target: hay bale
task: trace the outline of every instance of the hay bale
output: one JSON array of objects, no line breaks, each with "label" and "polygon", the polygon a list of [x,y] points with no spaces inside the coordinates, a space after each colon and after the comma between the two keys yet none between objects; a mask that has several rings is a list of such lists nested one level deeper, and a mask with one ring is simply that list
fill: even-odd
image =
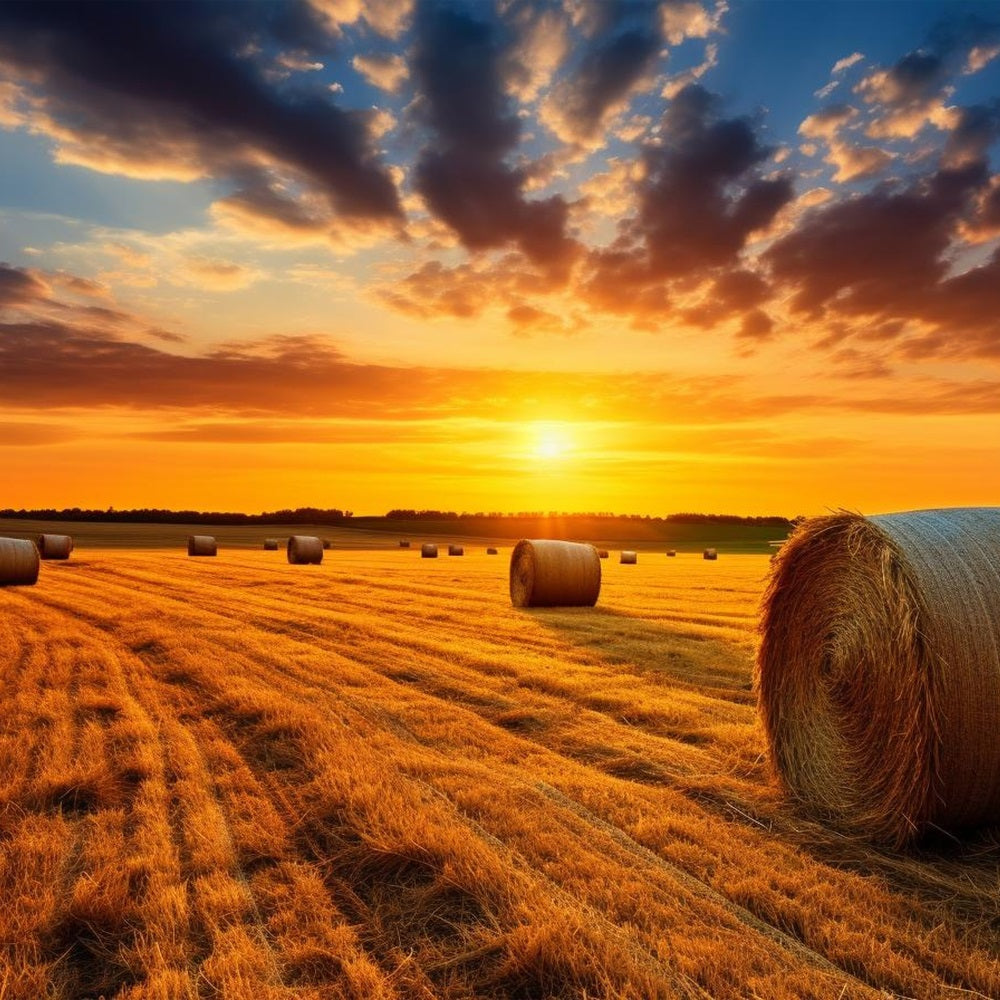
[{"label": "hay bale", "polygon": [[513,549],[510,566],[510,592],[512,604],[517,607],[574,606],[593,606],[598,599],[601,583],[601,564],[596,548],[592,545],[552,540],[520,540]]},{"label": "hay bale", "polygon": [[816,815],[837,826],[898,847],[933,829],[956,831],[1000,820],[1000,508],[974,508],[910,512],[866,518],[845,512],[803,522],[777,554],[763,602],[756,680],[758,701],[773,763],[789,791]]},{"label": "hay bale", "polygon": [[498,550],[494,547],[488,547],[486,551],[486,555],[498,555]]},{"label": "hay bale", "polygon": [[620,554],[620,564],[637,564],[637,555],[636,551],[628,550],[623,550]]},{"label": "hay bale", "polygon": [[330,550],[332,547],[332,540],[328,538],[322,538],[321,541],[323,550]]},{"label": "hay bale", "polygon": [[277,551],[279,547],[278,539],[274,538],[268,538],[264,540],[263,546],[264,550],[271,551]]},{"label": "hay bale", "polygon": [[38,551],[41,559],[50,560],[67,560],[74,547],[72,536],[57,534],[40,534],[37,543]]},{"label": "hay bale", "polygon": [[676,557],[676,550],[672,549],[671,549],[666,552],[667,557]]},{"label": "hay bale", "polygon": [[287,558],[289,563],[298,565],[309,564],[322,564],[324,548],[323,540],[315,536],[291,535],[287,543]]},{"label": "hay bale", "polygon": [[703,553],[703,559],[712,561],[717,560],[718,556],[717,549],[713,548],[706,548]]},{"label": "hay bale", "polygon": [[606,559],[610,556],[608,550],[600,549],[598,551],[598,557],[601,559]]},{"label": "hay bale", "polygon": [[448,556],[464,556],[464,548],[461,546],[452,544],[448,546]]},{"label": "hay bale", "polygon": [[187,548],[189,556],[211,556],[213,557],[217,555],[217,544],[214,536],[202,535],[192,535],[188,537]]},{"label": "hay bale", "polygon": [[40,563],[38,549],[33,541],[22,539],[0,538],[0,586],[13,585],[33,585],[37,581]]},{"label": "hay bale", "polygon": [[407,540],[399,540],[399,547],[405,549],[410,549],[410,542]]},{"label": "hay bale", "polygon": [[437,558],[438,556],[437,544],[425,543],[421,547],[421,558]]}]

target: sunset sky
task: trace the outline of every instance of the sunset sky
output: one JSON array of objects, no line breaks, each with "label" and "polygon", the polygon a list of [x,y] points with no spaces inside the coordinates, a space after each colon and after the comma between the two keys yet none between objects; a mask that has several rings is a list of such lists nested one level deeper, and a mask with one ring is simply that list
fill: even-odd
[{"label": "sunset sky", "polygon": [[256,511],[315,504],[375,515],[395,506],[494,511],[714,512],[797,515],[845,506],[866,512],[1000,501],[1000,7],[994,2],[523,2],[425,3],[402,0],[305,0],[287,3],[0,3],[0,507],[148,506]]}]

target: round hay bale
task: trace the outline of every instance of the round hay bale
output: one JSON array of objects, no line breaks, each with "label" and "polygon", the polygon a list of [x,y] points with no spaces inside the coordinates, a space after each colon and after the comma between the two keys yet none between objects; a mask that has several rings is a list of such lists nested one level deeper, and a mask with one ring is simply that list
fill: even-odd
[{"label": "round hay bale", "polygon": [[596,549],[593,545],[553,540],[520,540],[513,549],[510,566],[510,595],[514,607],[593,606],[598,599],[601,583],[601,563]]},{"label": "round hay bale", "polygon": [[672,549],[671,549],[666,552],[667,557],[676,557],[676,550]]},{"label": "round hay bale", "polygon": [[598,557],[601,559],[606,559],[610,556],[608,550],[600,549],[598,551]]},{"label": "round hay bale", "polygon": [[452,544],[448,546],[448,556],[464,556],[464,548],[461,546]]},{"label": "round hay bale", "polygon": [[211,556],[213,557],[217,555],[217,544],[214,536],[202,535],[192,535],[188,537],[187,548],[189,556]]},{"label": "round hay bale", "polygon": [[22,539],[0,538],[0,585],[34,585],[38,578],[40,562],[38,549],[33,541]]},{"label": "round hay bale", "polygon": [[421,558],[438,558],[438,549],[436,544],[428,543],[424,543],[421,547]]},{"label": "round hay bale", "polygon": [[277,551],[279,547],[278,539],[274,538],[268,538],[264,540],[263,545],[264,550],[271,551]]},{"label": "round hay bale", "polygon": [[935,828],[953,832],[1000,820],[1000,508],[975,508],[910,512],[869,517],[843,512],[803,522],[777,554],[763,602],[756,680],[759,706],[774,765],[788,790],[813,813],[831,824],[898,847]]},{"label": "round hay bale", "polygon": [[57,534],[40,534],[37,543],[38,551],[41,559],[50,560],[67,560],[74,547],[72,536]]},{"label": "round hay bale", "polygon": [[635,551],[627,550],[623,550],[620,554],[620,564],[637,564],[637,554]]},{"label": "round hay bale", "polygon": [[486,555],[498,555],[498,550],[494,547],[488,547],[486,551]]},{"label": "round hay bale", "polygon": [[703,559],[712,561],[717,560],[718,556],[717,549],[713,548],[706,548],[703,553]]},{"label": "round hay bale", "polygon": [[287,543],[287,558],[289,563],[298,565],[309,564],[322,564],[324,548],[323,540],[315,536],[291,535]]},{"label": "round hay bale", "polygon": [[322,546],[323,550],[330,550],[332,547],[332,540],[328,538],[322,538],[321,543],[322,541]]},{"label": "round hay bale", "polygon": [[410,542],[407,540],[399,540],[399,547],[405,549],[410,549]]}]

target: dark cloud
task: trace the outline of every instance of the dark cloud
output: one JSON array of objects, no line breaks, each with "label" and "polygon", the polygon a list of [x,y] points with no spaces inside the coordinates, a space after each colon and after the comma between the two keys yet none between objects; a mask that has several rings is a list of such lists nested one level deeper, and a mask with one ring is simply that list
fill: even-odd
[{"label": "dark cloud", "polygon": [[825,310],[843,314],[920,315],[921,306],[943,280],[949,266],[946,256],[956,225],[974,194],[986,184],[989,175],[981,162],[956,170],[943,169],[900,190],[886,185],[865,195],[816,209],[806,215],[795,230],[776,242],[764,255],[776,279],[793,290],[792,309],[819,315]]},{"label": "dark cloud", "polygon": [[396,191],[386,171],[374,158],[365,116],[340,109],[328,93],[299,84],[274,82],[267,69],[276,47],[291,45],[298,51],[322,54],[334,43],[323,22],[306,3],[122,3],[93,1],[85,3],[5,3],[0,6],[0,60],[13,69],[38,100],[38,128],[51,133],[70,158],[108,171],[153,176],[176,172],[224,177],[250,189],[275,184],[274,171],[290,173],[309,190],[326,199],[330,211],[342,216],[384,220],[400,216]]},{"label": "dark cloud", "polygon": [[554,268],[564,266],[576,247],[566,235],[567,205],[561,197],[530,201],[524,197],[525,171],[509,166],[505,160],[518,144],[521,126],[511,110],[502,83],[503,48],[499,25],[440,4],[425,2],[418,7],[416,45],[412,63],[422,117],[435,133],[435,141],[423,151],[416,166],[416,186],[433,213],[456,232],[465,247],[474,251],[516,244],[533,262]]},{"label": "dark cloud", "polygon": [[8,306],[25,304],[48,296],[49,290],[44,282],[27,270],[0,263],[0,308]]}]

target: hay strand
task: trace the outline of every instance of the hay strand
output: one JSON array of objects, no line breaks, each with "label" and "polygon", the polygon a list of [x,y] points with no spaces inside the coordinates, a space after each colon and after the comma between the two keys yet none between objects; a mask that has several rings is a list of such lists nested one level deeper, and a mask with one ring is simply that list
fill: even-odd
[{"label": "hay strand", "polygon": [[37,544],[40,558],[46,560],[67,560],[75,547],[71,536],[60,534],[50,534],[46,533],[39,536]]},{"label": "hay strand", "polygon": [[0,586],[15,585],[32,585],[36,583],[39,572],[39,553],[33,541],[22,539],[0,538]]},{"label": "hay strand", "polygon": [[291,535],[287,543],[287,558],[289,563],[298,565],[309,564],[322,564],[324,548],[323,540],[315,536]]},{"label": "hay strand", "polygon": [[271,551],[277,551],[279,547],[278,539],[274,538],[268,538],[264,540],[263,546],[264,550]]},{"label": "hay strand", "polygon": [[424,543],[421,547],[421,558],[438,558],[438,549],[436,544],[430,543]]},{"label": "hay strand", "polygon": [[620,564],[637,564],[637,555],[636,551],[628,550],[622,550],[620,554]]},{"label": "hay strand", "polygon": [[187,550],[189,556],[217,556],[217,544],[214,536],[202,535],[190,535],[187,541]]},{"label": "hay strand", "polygon": [[804,522],[776,555],[763,605],[756,680],[759,706],[774,765],[789,791],[820,819],[898,847],[935,828],[952,832],[1000,820],[1000,508],[975,508],[910,512],[867,518],[845,512]]},{"label": "hay strand", "polygon": [[552,540],[520,540],[512,551],[510,567],[510,592],[512,604],[516,607],[575,606],[593,606],[598,599],[601,583],[601,566],[597,551],[592,545]]},{"label": "hay strand", "polygon": [[713,561],[718,559],[718,554],[717,549],[713,548],[706,548],[703,553],[703,559],[706,560]]},{"label": "hay strand", "polygon": [[464,548],[461,546],[452,544],[448,546],[448,556],[464,556]]}]

